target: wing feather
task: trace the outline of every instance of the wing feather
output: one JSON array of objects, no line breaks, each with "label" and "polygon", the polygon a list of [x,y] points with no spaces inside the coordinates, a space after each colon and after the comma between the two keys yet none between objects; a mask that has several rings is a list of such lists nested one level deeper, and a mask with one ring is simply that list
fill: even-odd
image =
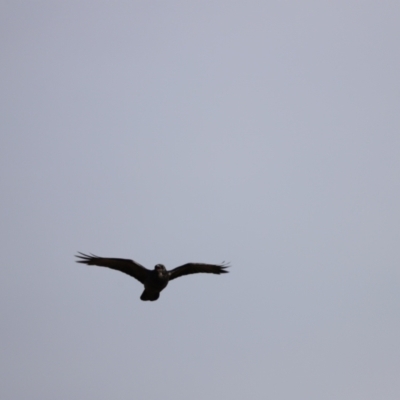
[{"label": "wing feather", "polygon": [[76,262],[85,264],[89,265],[93,265],[107,267],[114,270],[117,270],[129,275],[144,284],[146,278],[149,270],[144,267],[140,264],[134,261],[129,259],[113,258],[105,258],[99,257],[93,254],[89,255],[79,252],[76,256],[78,259]]},{"label": "wing feather", "polygon": [[230,265],[224,262],[220,264],[193,263],[188,263],[173,269],[169,271],[169,280],[172,280],[182,276],[191,274],[200,273],[210,273],[217,274],[228,273],[227,269]]}]

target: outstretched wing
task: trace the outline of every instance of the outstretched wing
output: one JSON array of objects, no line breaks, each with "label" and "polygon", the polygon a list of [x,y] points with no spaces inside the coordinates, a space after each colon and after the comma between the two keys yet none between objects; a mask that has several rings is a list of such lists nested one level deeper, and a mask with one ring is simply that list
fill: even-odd
[{"label": "outstretched wing", "polygon": [[127,259],[113,258],[104,258],[93,255],[94,254],[89,255],[83,254],[85,253],[78,252],[77,258],[78,258],[77,262],[89,265],[93,265],[107,267],[116,270],[120,271],[129,275],[144,284],[146,278],[149,270],[144,267],[140,264],[132,260]]},{"label": "outstretched wing", "polygon": [[181,276],[198,273],[209,273],[218,274],[227,273],[226,268],[230,267],[227,263],[217,264],[194,263],[188,263],[168,271],[169,276],[169,280],[172,280]]}]

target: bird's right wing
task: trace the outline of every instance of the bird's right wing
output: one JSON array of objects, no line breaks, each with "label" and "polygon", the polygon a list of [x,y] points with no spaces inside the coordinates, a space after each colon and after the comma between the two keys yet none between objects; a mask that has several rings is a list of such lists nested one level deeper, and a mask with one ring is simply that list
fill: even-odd
[{"label": "bird's right wing", "polygon": [[78,258],[77,262],[89,265],[93,265],[107,267],[116,270],[120,271],[129,275],[144,284],[146,278],[149,270],[144,267],[140,264],[134,261],[129,259],[111,258],[104,258],[93,255],[94,254],[89,255],[83,254],[85,253],[78,252],[77,258]]}]

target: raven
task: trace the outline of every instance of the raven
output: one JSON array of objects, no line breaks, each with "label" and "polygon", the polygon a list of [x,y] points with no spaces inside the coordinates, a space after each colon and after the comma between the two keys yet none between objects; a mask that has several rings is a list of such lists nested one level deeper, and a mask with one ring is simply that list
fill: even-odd
[{"label": "raven", "polygon": [[218,274],[227,273],[226,269],[229,265],[225,263],[219,264],[193,263],[188,263],[168,271],[163,264],[157,264],[153,270],[149,270],[140,264],[130,259],[110,258],[103,258],[92,254],[90,255],[79,252],[76,256],[79,259],[75,262],[91,265],[102,266],[123,272],[136,279],[144,285],[144,290],[140,298],[142,301],[154,301],[158,299],[161,291],[168,285],[168,282],[181,276],[197,273],[209,273]]}]

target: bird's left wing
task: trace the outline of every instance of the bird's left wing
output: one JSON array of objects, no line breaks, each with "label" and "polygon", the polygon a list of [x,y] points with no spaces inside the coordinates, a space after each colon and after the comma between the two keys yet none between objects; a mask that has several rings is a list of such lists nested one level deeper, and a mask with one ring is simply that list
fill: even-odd
[{"label": "bird's left wing", "polygon": [[188,263],[168,271],[169,276],[169,280],[172,280],[181,276],[198,273],[211,273],[216,274],[229,273],[226,269],[230,266],[226,263],[218,264],[194,263]]},{"label": "bird's left wing", "polygon": [[104,258],[93,255],[94,254],[88,255],[78,252],[77,258],[78,258],[77,262],[89,265],[103,266],[106,267],[123,272],[133,277],[139,281],[144,284],[146,278],[149,270],[144,267],[140,264],[134,261],[129,259],[111,258]]}]

